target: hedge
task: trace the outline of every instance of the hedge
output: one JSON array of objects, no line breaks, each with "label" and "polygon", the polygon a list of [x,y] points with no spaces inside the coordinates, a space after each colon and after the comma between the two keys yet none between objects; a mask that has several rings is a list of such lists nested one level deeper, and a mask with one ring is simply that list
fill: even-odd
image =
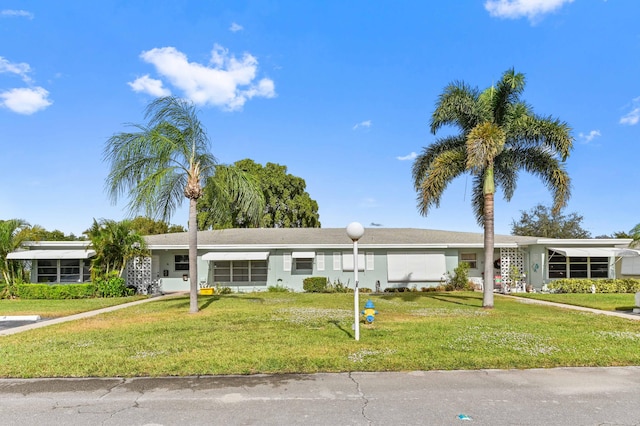
[{"label": "hedge", "polygon": [[[63,284],[59,285],[37,284],[18,284],[14,286],[16,296],[22,299],[78,299],[95,297],[96,289],[95,285],[90,282],[85,284]],[[6,286],[6,285],[0,286],[0,295]]]},{"label": "hedge", "polygon": [[327,288],[328,281],[326,277],[308,277],[303,280],[303,287],[304,291],[314,293],[325,292]]},{"label": "hedge", "polygon": [[592,293],[592,286],[595,286],[595,293],[633,293],[640,292],[640,279],[625,278],[623,279],[561,279],[550,282],[548,285],[549,290],[556,293]]}]

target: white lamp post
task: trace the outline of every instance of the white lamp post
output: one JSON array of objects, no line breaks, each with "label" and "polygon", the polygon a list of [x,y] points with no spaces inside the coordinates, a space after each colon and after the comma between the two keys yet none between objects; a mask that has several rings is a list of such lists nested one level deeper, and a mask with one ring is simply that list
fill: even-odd
[{"label": "white lamp post", "polygon": [[353,241],[354,271],[355,286],[354,293],[354,324],[355,340],[359,341],[359,299],[358,266],[358,250],[357,245],[358,241],[364,234],[364,228],[359,222],[352,222],[347,226],[346,231],[349,238]]}]

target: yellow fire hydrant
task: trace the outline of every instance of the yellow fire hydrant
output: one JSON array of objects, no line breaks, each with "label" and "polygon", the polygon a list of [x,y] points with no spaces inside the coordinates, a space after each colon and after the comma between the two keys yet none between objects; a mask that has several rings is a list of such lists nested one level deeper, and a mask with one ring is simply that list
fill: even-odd
[{"label": "yellow fire hydrant", "polygon": [[373,303],[371,300],[367,300],[364,307],[365,309],[360,313],[364,315],[366,323],[370,324],[374,322],[375,318],[375,315],[379,313],[378,312],[375,308]]}]

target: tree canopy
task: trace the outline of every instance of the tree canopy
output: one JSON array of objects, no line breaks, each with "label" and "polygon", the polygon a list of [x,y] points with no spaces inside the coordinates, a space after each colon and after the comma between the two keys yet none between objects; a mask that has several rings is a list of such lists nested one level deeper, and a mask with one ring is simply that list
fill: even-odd
[{"label": "tree canopy", "polygon": [[247,218],[246,209],[238,202],[231,202],[225,215],[217,217],[207,212],[222,210],[212,208],[219,195],[215,189],[219,180],[225,176],[217,173],[207,181],[204,190],[204,194],[198,203],[198,220],[200,229],[243,228],[257,226],[272,228],[287,228],[320,227],[318,208],[317,202],[311,198],[306,189],[306,182],[301,178],[288,173],[286,166],[269,162],[264,167],[249,158],[234,162],[233,166],[249,175],[263,194],[265,204],[258,222],[254,223]]},{"label": "tree canopy", "polygon": [[185,232],[187,231],[182,225],[170,225],[166,222],[161,220],[155,220],[151,218],[143,216],[138,216],[130,220],[131,228],[139,234],[142,235],[153,235],[171,233]]},{"label": "tree canopy", "polygon": [[512,226],[511,235],[532,236],[551,238],[559,238],[568,239],[591,238],[590,232],[582,228],[583,216],[579,215],[576,212],[565,215],[560,212],[554,213],[552,209],[541,204],[539,204],[528,211],[521,211],[521,218],[517,221],[512,221],[511,228]]}]

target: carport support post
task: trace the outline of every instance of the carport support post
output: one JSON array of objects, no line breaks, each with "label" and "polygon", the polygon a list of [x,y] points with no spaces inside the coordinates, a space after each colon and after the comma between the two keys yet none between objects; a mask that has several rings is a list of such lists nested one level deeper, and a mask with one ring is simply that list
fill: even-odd
[{"label": "carport support post", "polygon": [[354,330],[355,340],[359,342],[359,294],[358,271],[358,249],[357,245],[358,241],[364,234],[364,228],[359,222],[353,222],[348,225],[346,230],[349,237],[353,242],[353,258],[355,287],[354,290]]}]

